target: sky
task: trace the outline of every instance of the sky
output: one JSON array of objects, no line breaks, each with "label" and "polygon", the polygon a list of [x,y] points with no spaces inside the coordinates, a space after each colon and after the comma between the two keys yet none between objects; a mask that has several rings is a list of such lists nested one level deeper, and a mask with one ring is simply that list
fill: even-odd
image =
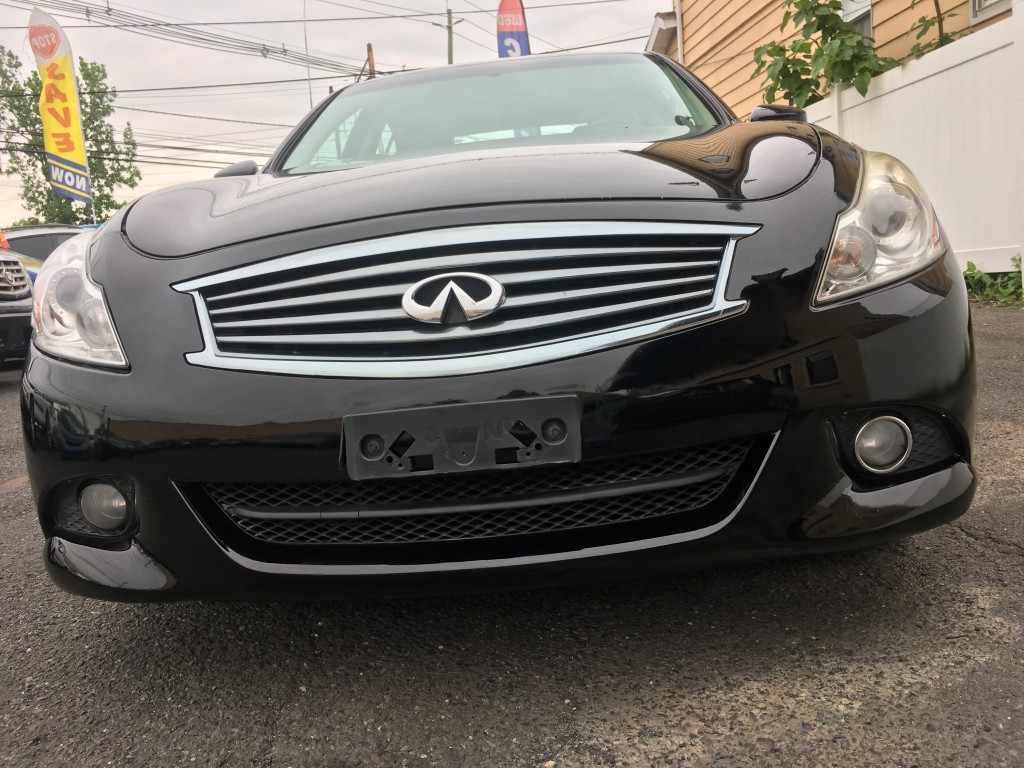
[{"label": "sky", "polygon": [[[250,157],[262,164],[295,123],[333,87],[353,82],[337,71],[363,67],[367,43],[372,43],[377,70],[385,72],[447,64],[446,0],[129,0],[34,0],[64,26],[75,56],[105,65],[109,84],[119,90],[112,122],[117,130],[130,122],[139,143],[138,156],[155,159],[139,163],[143,178],[139,186],[120,195],[125,201],[172,184],[211,176],[219,168]],[[672,10],[672,0],[524,0],[533,53],[585,46],[594,51],[643,51],[656,12]],[[455,64],[497,59],[495,13],[499,0],[447,0],[453,12]],[[0,0],[0,44],[23,58],[25,76],[35,67],[26,35],[32,0]],[[19,182],[15,176],[0,176],[0,227],[26,215],[19,201]],[[86,8],[102,16],[108,6],[118,14],[130,13],[145,18],[132,20],[138,26],[110,28],[82,18]],[[190,35],[186,43],[155,38],[150,33]],[[307,49],[317,65],[309,70],[296,57]],[[170,22],[179,26],[153,27],[152,22]],[[230,87],[185,88],[241,83]],[[180,26],[189,22],[205,22],[204,26]],[[274,55],[261,56],[264,47]]]}]

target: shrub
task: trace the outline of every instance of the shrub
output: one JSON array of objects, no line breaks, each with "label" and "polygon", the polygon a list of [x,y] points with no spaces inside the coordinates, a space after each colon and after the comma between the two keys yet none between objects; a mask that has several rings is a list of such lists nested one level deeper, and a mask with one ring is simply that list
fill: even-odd
[{"label": "shrub", "polygon": [[1011,261],[1016,271],[1005,273],[986,273],[979,270],[973,262],[968,262],[964,277],[967,284],[969,297],[974,301],[1004,306],[1021,304],[1022,298],[1022,262],[1021,255],[1017,254]]}]

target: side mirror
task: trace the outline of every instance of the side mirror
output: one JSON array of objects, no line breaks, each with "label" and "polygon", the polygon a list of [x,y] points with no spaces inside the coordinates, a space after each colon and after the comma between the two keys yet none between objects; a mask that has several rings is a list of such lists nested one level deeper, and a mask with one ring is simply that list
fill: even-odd
[{"label": "side mirror", "polygon": [[750,118],[750,122],[755,122],[771,120],[781,120],[801,122],[807,122],[807,113],[802,109],[787,106],[767,105],[762,105],[754,108],[751,113]]},{"label": "side mirror", "polygon": [[214,174],[214,178],[224,177],[253,175],[259,173],[259,167],[256,162],[250,159],[239,162],[222,169]]}]

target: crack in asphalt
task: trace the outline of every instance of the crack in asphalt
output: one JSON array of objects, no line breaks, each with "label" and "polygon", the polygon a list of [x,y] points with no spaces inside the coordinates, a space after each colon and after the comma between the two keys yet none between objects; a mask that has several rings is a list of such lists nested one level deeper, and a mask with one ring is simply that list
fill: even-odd
[{"label": "crack in asphalt", "polygon": [[1003,554],[1014,555],[1018,557],[1024,557],[1024,544],[1002,539],[990,533],[981,531],[977,532],[973,532],[967,529],[964,524],[959,521],[953,521],[950,526],[961,533],[971,541],[983,546],[985,541],[1001,546],[1009,548],[1013,552],[1007,552]]}]

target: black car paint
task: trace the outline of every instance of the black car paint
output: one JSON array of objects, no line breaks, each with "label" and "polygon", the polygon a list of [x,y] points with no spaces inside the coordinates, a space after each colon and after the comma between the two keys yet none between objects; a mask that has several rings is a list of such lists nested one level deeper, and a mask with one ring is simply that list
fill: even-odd
[{"label": "black car paint", "polygon": [[290,176],[255,175],[213,179],[146,195],[129,209],[122,226],[129,242],[143,254],[165,258],[177,258],[280,235],[282,220],[290,231],[316,236],[312,231],[337,224],[450,209],[549,202],[617,200],[724,201],[739,204],[778,197],[804,183],[817,164],[819,149],[818,133],[807,124],[736,124],[690,139],[649,144],[584,145],[537,148],[527,157],[513,150],[467,151],[432,158],[386,162],[340,172]]},{"label": "black car paint", "polygon": [[[345,173],[285,179],[267,175],[212,180],[147,197],[108,223],[96,239],[92,277],[102,285],[132,369],[122,373],[71,365],[32,350],[21,390],[27,461],[47,540],[47,564],[54,579],[68,590],[111,599],[292,598],[510,588],[647,573],[798,552],[831,551],[907,535],[964,513],[975,490],[969,448],[973,429],[974,362],[965,289],[952,253],[898,284],[818,310],[813,301],[836,217],[854,199],[860,154],[844,141],[807,125],[773,122],[728,127],[702,138],[719,146],[689,158],[667,145],[590,147],[586,156],[560,151],[514,161],[500,152],[459,155],[421,165],[385,164],[366,172],[358,197],[329,197],[323,188],[348,183]],[[746,314],[651,341],[511,371],[409,381],[288,377],[192,367],[183,358],[203,346],[190,297],[171,291],[146,291],[147,302],[135,300],[146,284],[163,286],[243,264],[342,242],[475,223],[605,219],[757,224],[762,229],[738,243],[726,296],[750,300]],[[775,441],[759,477],[732,523],[706,538],[637,552],[632,545],[606,547],[598,557],[525,557],[512,564],[480,561],[467,579],[467,563],[428,563],[398,552],[390,562],[343,564],[317,554],[256,561],[242,556],[192,511],[181,490],[205,481],[318,482],[344,476],[340,427],[346,414],[568,393],[583,403],[583,452],[592,457],[658,450],[748,434]],[[881,481],[861,477],[841,460],[832,423],[839,413],[856,408],[922,407],[947,425],[956,457],[933,471]],[[139,520],[130,537],[104,544],[58,533],[47,506],[56,488],[68,478],[100,475],[134,479]],[[839,377],[821,384],[808,381],[808,358],[831,350]],[[701,157],[743,157],[730,174],[711,174]],[[775,154],[753,152],[759,142],[785,142],[799,151],[781,163]],[[515,163],[516,171],[495,193],[494,173]],[[286,233],[273,223],[283,217],[292,222]]]}]

